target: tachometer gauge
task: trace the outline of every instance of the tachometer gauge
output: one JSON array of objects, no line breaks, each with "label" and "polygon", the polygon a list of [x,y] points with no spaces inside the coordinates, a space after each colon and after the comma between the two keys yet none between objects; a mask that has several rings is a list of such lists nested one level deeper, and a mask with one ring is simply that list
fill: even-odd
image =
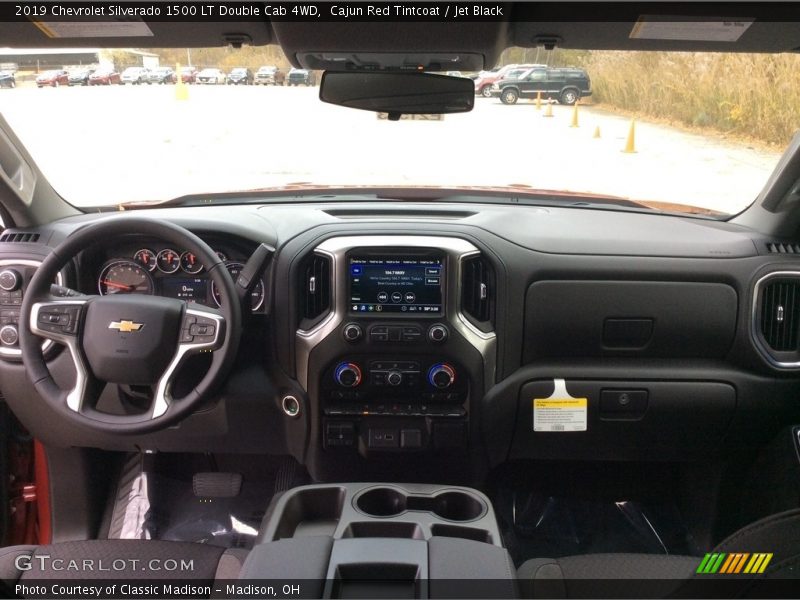
[{"label": "tachometer gauge", "polygon": [[155,270],[157,266],[157,261],[155,253],[152,250],[144,248],[137,251],[134,255],[134,261],[146,269],[151,272]]},{"label": "tachometer gauge", "polygon": [[133,261],[121,260],[108,264],[102,271],[98,280],[98,290],[101,295],[136,293],[152,295],[154,288],[151,276],[143,267]]},{"label": "tachometer gauge", "polygon": [[171,249],[164,249],[157,254],[157,267],[163,272],[168,274],[175,273],[180,267],[180,257],[177,252]]},{"label": "tachometer gauge", "polygon": [[185,251],[180,257],[180,265],[184,272],[191,274],[197,274],[204,268],[195,255],[189,251]]},{"label": "tachometer gauge", "polygon": [[[259,279],[257,283],[250,292],[250,301],[251,311],[256,311],[262,306],[265,296],[265,292],[263,282]],[[234,281],[236,281],[244,266],[242,263],[234,262],[226,263],[226,267]],[[213,280],[211,283],[212,296],[217,306],[221,306],[221,296]]]}]

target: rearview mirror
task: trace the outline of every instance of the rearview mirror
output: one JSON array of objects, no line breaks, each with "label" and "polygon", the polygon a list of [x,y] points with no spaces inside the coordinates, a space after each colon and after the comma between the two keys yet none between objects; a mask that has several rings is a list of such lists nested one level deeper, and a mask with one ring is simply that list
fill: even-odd
[{"label": "rearview mirror", "polygon": [[473,109],[475,93],[473,80],[465,78],[415,72],[336,72],[326,71],[323,75],[320,87],[320,100],[327,103],[353,108],[388,113],[389,120],[398,120],[402,114],[441,114],[467,112]]}]

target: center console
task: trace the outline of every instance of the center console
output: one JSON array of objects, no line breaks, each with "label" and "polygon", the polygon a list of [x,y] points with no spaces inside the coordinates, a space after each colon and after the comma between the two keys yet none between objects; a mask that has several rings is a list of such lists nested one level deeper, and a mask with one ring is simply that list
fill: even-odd
[{"label": "center console", "polygon": [[463,487],[410,484],[347,483],[294,488],[273,501],[263,521],[259,536],[242,569],[240,578],[255,580],[301,580],[300,597],[328,598],[385,597],[399,598],[476,597],[514,598],[516,593],[513,564],[502,543],[495,515],[487,497],[475,490]]},{"label": "center console", "polygon": [[[297,369],[300,382],[305,385],[316,411],[321,450],[328,453],[358,453],[362,455],[435,451],[464,451],[469,445],[470,409],[494,378],[494,332],[478,329],[461,310],[463,261],[479,255],[478,249],[466,240],[444,237],[412,236],[355,236],[329,238],[315,248],[312,255],[330,262],[332,309],[327,317],[309,329],[297,331]],[[303,285],[314,291],[319,282],[315,276]]]}]

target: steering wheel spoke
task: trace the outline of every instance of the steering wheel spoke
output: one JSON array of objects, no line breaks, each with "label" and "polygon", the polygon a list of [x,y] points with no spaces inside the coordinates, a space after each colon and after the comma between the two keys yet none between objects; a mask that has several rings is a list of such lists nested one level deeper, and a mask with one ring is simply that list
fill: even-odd
[{"label": "steering wheel spoke", "polygon": [[67,347],[73,361],[76,373],[75,385],[66,395],[66,404],[69,409],[81,413],[84,401],[93,385],[94,378],[87,366],[79,346],[79,339],[83,321],[83,317],[88,299],[73,299],[67,300],[55,299],[47,301],[36,302],[31,309],[30,326],[31,332],[40,337],[54,341]]},{"label": "steering wheel spoke", "polygon": [[225,334],[226,321],[222,314],[212,309],[205,308],[201,309],[193,307],[185,310],[182,322],[178,347],[176,352],[165,371],[157,383],[153,400],[151,418],[158,418],[166,413],[172,401],[172,388],[176,374],[183,363],[189,356],[203,352],[212,352],[220,347]]}]

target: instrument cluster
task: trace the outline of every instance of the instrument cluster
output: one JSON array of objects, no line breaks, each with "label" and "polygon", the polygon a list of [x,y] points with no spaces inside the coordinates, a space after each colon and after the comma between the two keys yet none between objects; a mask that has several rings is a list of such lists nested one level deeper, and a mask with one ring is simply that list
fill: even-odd
[{"label": "instrument cluster", "polygon": [[[130,293],[157,295],[176,298],[209,306],[220,306],[221,300],[219,292],[195,254],[185,250],[166,247],[162,248],[141,247],[133,251],[122,253],[104,262],[97,278],[97,290],[100,295],[125,294]],[[251,310],[256,313],[263,309],[265,301],[265,288],[263,280],[259,280],[251,292]],[[222,260],[233,279],[237,279],[246,259],[230,258],[221,251],[216,251],[217,256]]]}]

